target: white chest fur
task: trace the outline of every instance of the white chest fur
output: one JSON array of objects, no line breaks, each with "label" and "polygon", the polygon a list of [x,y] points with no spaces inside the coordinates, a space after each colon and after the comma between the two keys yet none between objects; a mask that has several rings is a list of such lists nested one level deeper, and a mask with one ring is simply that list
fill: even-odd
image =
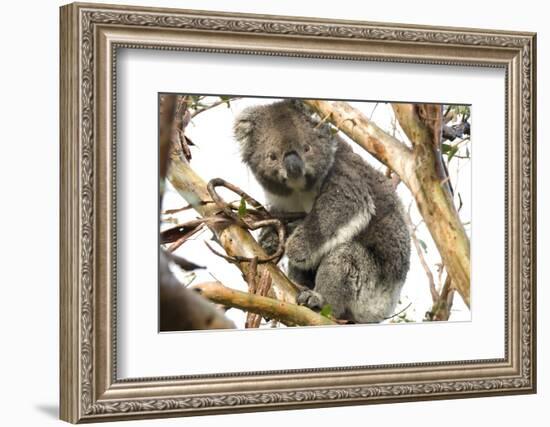
[{"label": "white chest fur", "polygon": [[317,196],[317,190],[311,190],[309,191],[294,191],[290,196],[279,196],[266,191],[266,197],[269,207],[279,211],[290,212],[302,212],[309,213]]}]

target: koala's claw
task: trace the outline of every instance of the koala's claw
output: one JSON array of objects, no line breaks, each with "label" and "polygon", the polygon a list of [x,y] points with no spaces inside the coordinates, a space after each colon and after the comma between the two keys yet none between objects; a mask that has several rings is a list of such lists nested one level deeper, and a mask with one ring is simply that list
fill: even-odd
[{"label": "koala's claw", "polygon": [[319,293],[312,290],[308,289],[300,291],[296,299],[298,304],[306,306],[314,310],[320,311],[324,307],[325,303],[325,298]]}]

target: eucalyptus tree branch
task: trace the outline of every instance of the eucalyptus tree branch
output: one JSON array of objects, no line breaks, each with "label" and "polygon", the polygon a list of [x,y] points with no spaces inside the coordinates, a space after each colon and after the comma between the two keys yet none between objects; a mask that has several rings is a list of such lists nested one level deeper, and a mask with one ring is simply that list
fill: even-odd
[{"label": "eucalyptus tree branch", "polygon": [[453,302],[454,290],[451,279],[448,274],[440,292],[438,299],[434,301],[432,308],[426,315],[429,316],[429,320],[438,321],[445,321],[449,319],[452,306]]},{"label": "eucalyptus tree branch", "polygon": [[355,142],[366,150],[381,162],[396,172],[403,181],[411,172],[413,156],[411,149],[394,137],[384,131],[362,113],[355,109],[346,102],[337,101],[335,102],[330,102],[318,100],[304,100],[303,102],[314,109],[321,117],[330,122]]},{"label": "eucalyptus tree branch", "polygon": [[[228,319],[207,300],[191,292],[176,279],[169,268],[170,256],[161,250],[159,260],[159,281],[160,331],[169,331],[207,329],[222,329],[235,328],[234,323]],[[185,123],[182,117],[186,111],[183,97],[175,95],[163,95],[160,101],[159,134],[160,146],[159,151],[160,199],[162,199],[170,149],[173,144],[172,140],[174,128],[179,125],[185,127]],[[190,268],[200,267],[179,258],[175,262]]]},{"label": "eucalyptus tree branch", "polygon": [[470,306],[470,242],[453,201],[449,188],[446,184],[447,177],[441,166],[442,162],[440,150],[441,138],[442,112],[440,106],[427,104],[391,104],[401,126],[413,145],[414,161],[415,167],[412,174],[406,183],[413,193],[419,210],[437,246],[451,280],[468,307]]},{"label": "eucalyptus tree branch", "polygon": [[306,307],[255,294],[240,291],[229,288],[218,282],[207,282],[201,284],[195,285],[192,289],[199,291],[201,295],[216,303],[254,313],[271,319],[275,319],[288,326],[305,326],[334,325],[337,323],[330,319]]},{"label": "eucalyptus tree branch", "polygon": [[428,281],[430,291],[434,304],[439,298],[439,294],[437,291],[433,274],[425,258],[424,253],[419,240],[416,234],[416,231],[411,219],[409,211],[405,215],[405,220],[409,229],[410,234],[418,256],[421,264],[426,274]]},{"label": "eucalyptus tree branch", "polygon": [[[212,200],[206,184],[198,174],[179,156],[173,156],[168,173],[168,178],[180,195],[203,217],[210,217],[219,213],[219,208],[216,204],[203,202]],[[215,223],[207,225],[213,232],[229,257],[244,258],[254,258],[265,259],[267,256],[264,251],[249,232],[237,224]],[[262,271],[267,270],[272,280],[270,295],[283,302],[295,303],[298,289],[278,267],[272,261],[257,265],[257,281],[261,277]],[[249,277],[250,262],[242,261],[236,263],[245,277]]]},{"label": "eucalyptus tree branch", "polygon": [[231,101],[240,99],[242,97],[236,96],[234,97],[227,97],[227,99],[222,99],[204,107],[197,109],[191,114],[191,118],[195,118],[198,115],[204,112],[221,105],[225,104],[229,104]]},{"label": "eucalyptus tree branch", "polygon": [[204,298],[181,285],[171,272],[169,268],[169,263],[168,256],[161,250],[159,262],[159,270],[160,290],[159,294],[160,314],[160,331],[167,331],[197,330],[208,329],[232,329],[236,327],[233,322],[225,317],[223,312],[219,310],[210,302]]}]

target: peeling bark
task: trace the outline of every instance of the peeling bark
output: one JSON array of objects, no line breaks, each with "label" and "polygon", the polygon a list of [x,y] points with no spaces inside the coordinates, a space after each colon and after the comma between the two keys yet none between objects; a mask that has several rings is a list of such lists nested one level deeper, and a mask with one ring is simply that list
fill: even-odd
[{"label": "peeling bark", "polygon": [[414,162],[414,168],[406,183],[413,193],[419,210],[432,236],[454,285],[468,307],[470,307],[470,243],[451,196],[447,182],[447,177],[442,173],[440,146],[442,116],[441,107],[436,105],[393,104],[392,107],[401,126],[413,144]]}]

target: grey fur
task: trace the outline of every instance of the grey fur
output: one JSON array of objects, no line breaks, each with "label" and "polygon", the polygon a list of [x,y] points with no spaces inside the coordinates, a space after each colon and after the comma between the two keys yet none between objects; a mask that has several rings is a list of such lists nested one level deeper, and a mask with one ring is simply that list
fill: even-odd
[{"label": "grey fur", "polygon": [[[235,121],[235,138],[240,142],[242,158],[264,189],[272,211],[301,211],[307,214],[303,220],[292,225],[286,245],[290,278],[305,287],[298,297],[298,302],[317,310],[329,303],[336,317],[359,323],[379,322],[393,314],[409,269],[410,257],[410,238],[401,203],[389,180],[352,151],[351,147],[331,131],[330,126],[311,115],[300,101],[289,100],[245,109]],[[278,244],[272,229],[261,232],[260,241],[268,252]]]}]

